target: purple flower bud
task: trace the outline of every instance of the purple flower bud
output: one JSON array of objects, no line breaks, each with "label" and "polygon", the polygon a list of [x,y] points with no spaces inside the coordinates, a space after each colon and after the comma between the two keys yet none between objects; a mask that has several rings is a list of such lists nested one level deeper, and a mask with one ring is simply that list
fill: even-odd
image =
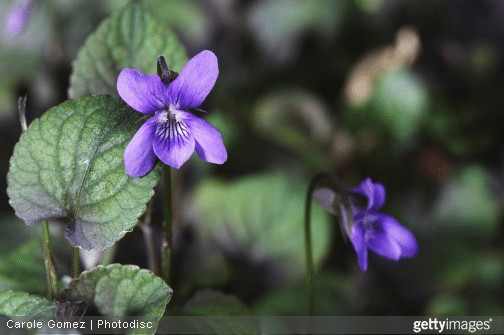
[{"label": "purple flower bud", "polygon": [[[367,178],[357,187],[348,191],[352,206],[353,216],[353,221],[350,226],[344,225],[346,232],[356,251],[358,258],[359,266],[365,271],[367,270],[368,248],[381,256],[398,261],[401,258],[412,257],[417,253],[418,247],[417,242],[412,232],[401,225],[397,220],[390,216],[379,212],[385,201],[385,189],[382,184],[372,182],[370,178]],[[313,193],[313,197],[325,208],[330,212],[336,214],[335,207],[336,195],[330,188],[320,188]]]},{"label": "purple flower bud", "polygon": [[[382,184],[372,182],[370,178],[367,178],[357,187],[348,192],[355,197],[354,218],[354,224],[352,227],[352,231],[349,237],[357,253],[359,264],[362,270],[366,271],[367,267],[367,254],[369,249],[382,256],[396,261],[404,257],[412,257],[417,253],[418,247],[417,242],[412,232],[401,225],[397,220],[390,216],[378,212],[385,202],[385,189]],[[358,204],[357,197],[364,196],[367,200],[367,204]]]},{"label": "purple flower bud", "polygon": [[14,37],[19,35],[23,32],[25,28],[31,12],[35,0],[16,0],[12,5],[7,15],[4,26],[4,34],[10,37]]}]

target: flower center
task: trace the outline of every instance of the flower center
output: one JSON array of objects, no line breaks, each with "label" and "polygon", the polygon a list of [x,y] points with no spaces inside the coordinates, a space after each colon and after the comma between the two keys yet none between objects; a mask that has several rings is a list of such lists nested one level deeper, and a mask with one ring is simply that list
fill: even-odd
[{"label": "flower center", "polygon": [[183,122],[183,118],[181,114],[172,106],[166,107],[157,113],[156,117],[158,118],[157,120],[156,135],[166,141],[171,142],[184,142],[189,136],[189,131],[187,125]]},{"label": "flower center", "polygon": [[178,112],[177,107],[178,106],[174,106],[170,105],[169,107],[164,107],[164,111],[167,111],[163,114],[165,114],[167,118],[171,120],[175,120],[177,122],[181,122],[182,120],[181,114]]}]

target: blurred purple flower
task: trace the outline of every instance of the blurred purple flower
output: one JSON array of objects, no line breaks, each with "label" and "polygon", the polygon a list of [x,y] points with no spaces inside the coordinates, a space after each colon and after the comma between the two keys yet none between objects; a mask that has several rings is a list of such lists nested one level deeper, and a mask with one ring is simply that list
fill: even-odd
[{"label": "blurred purple flower", "polygon": [[[360,267],[365,271],[367,270],[368,261],[368,249],[384,257],[395,260],[406,257],[412,257],[417,253],[418,247],[417,242],[412,232],[401,225],[397,220],[390,216],[379,212],[385,201],[385,189],[381,183],[373,183],[371,179],[367,178],[357,187],[348,191],[347,196],[349,195],[353,213],[353,221],[349,227],[343,222],[344,228],[352,243],[357,254]],[[337,208],[335,202],[337,198],[335,192],[328,188],[323,187],[316,190],[313,195],[318,202],[331,213],[336,214],[335,208]],[[345,221],[344,216],[341,220]]]},{"label": "blurred purple flower", "polygon": [[222,164],[227,160],[227,154],[220,133],[206,121],[184,110],[198,107],[204,100],[215,84],[218,74],[218,65],[216,56],[210,51],[206,50],[193,57],[185,66],[175,80],[166,87],[158,75],[146,75],[134,69],[125,69],[121,71],[117,83],[117,89],[122,99],[131,107],[144,114],[155,114],[143,124],[126,147],[124,155],[126,172],[133,177],[139,177],[144,175],[152,169],[155,163],[156,156],[167,165],[178,168],[186,162],[195,150],[200,158],[211,163]]},{"label": "blurred purple flower", "polygon": [[33,0],[18,0],[13,3],[8,12],[4,25],[4,34],[10,37],[14,37],[20,35],[24,30],[32,9],[34,2]]},{"label": "blurred purple flower", "polygon": [[[349,191],[350,195],[355,199],[351,202],[354,204],[354,224],[352,227],[352,231],[349,237],[357,253],[360,266],[365,272],[367,268],[368,248],[378,254],[384,257],[395,260],[405,257],[413,257],[417,252],[418,248],[416,240],[412,232],[399,224],[399,222],[392,217],[378,212],[385,202],[385,189],[381,183],[373,183],[370,178],[367,178],[357,187]],[[367,199],[367,204],[359,204],[358,197],[363,196]]]}]

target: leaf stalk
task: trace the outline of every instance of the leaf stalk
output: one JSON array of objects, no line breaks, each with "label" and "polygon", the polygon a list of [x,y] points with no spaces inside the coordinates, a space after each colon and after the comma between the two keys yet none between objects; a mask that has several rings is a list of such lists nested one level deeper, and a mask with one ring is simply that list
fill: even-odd
[{"label": "leaf stalk", "polygon": [[71,252],[71,277],[74,279],[79,277],[80,271],[80,255],[79,248],[77,247],[72,247]]},{"label": "leaf stalk", "polygon": [[170,166],[163,164],[163,209],[164,215],[163,226],[164,236],[162,246],[162,277],[166,284],[170,285],[171,276],[172,256],[172,218],[172,203],[171,180],[171,170]]},{"label": "leaf stalk", "polygon": [[350,231],[353,220],[353,216],[347,190],[339,178],[330,172],[323,172],[316,175],[311,181],[309,186],[306,200],[304,229],[305,233],[305,246],[306,268],[306,281],[307,303],[307,316],[314,316],[315,296],[315,271],[314,267],[311,234],[311,225],[310,221],[311,205],[314,191],[321,185],[328,187],[336,193],[335,205],[335,212],[340,222],[340,226],[343,237],[346,237],[346,230]]},{"label": "leaf stalk", "polygon": [[49,225],[47,220],[41,221],[42,233],[42,238],[43,252],[45,264],[48,280],[51,298],[53,300],[57,300],[59,295],[58,281],[57,274],[57,269],[55,260],[51,236],[50,234]]}]

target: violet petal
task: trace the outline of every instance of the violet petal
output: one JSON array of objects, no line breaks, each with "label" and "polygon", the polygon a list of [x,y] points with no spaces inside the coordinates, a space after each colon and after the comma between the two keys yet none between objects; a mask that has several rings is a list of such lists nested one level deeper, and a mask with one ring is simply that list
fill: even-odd
[{"label": "violet petal", "polygon": [[217,79],[219,72],[217,58],[211,51],[204,50],[192,58],[184,67],[178,76],[168,87],[166,93],[166,101],[168,105],[172,105],[178,108],[196,108],[203,102],[212,89]]},{"label": "violet petal", "polygon": [[164,96],[166,89],[158,75],[147,75],[135,69],[126,68],[120,72],[117,82],[117,89],[120,96],[129,106],[142,113],[147,114],[151,114],[165,107]]},{"label": "violet petal", "polygon": [[30,0],[23,0],[14,2],[9,11],[6,18],[4,25],[4,34],[8,36],[13,37],[20,35],[24,30],[26,28],[26,24],[29,18],[34,3]]},{"label": "violet petal", "polygon": [[373,192],[374,190],[373,199],[374,197],[373,205],[372,209],[377,210],[379,210],[383,205],[385,201],[386,195],[385,189],[383,185],[379,183],[373,183]]},{"label": "violet petal", "polygon": [[367,202],[365,211],[369,211],[373,207],[374,203],[374,185],[371,180],[370,178],[366,178],[359,186],[350,190],[350,193],[356,193],[362,195],[367,198]]},{"label": "violet petal", "polygon": [[354,233],[349,237],[356,251],[358,258],[359,265],[363,271],[367,270],[368,259],[368,255],[367,248],[364,237],[364,228],[360,225],[356,225],[352,228]]},{"label": "violet petal", "polygon": [[126,173],[133,177],[141,177],[150,171],[154,166],[156,158],[153,148],[154,133],[156,126],[156,122],[151,118],[143,124],[135,134],[125,149],[124,156]]},{"label": "violet petal", "polygon": [[181,121],[174,127],[175,123],[166,122],[163,132],[157,131],[154,140],[154,151],[158,158],[166,164],[175,168],[179,168],[189,159],[193,152],[195,147],[195,140],[188,130],[186,125]]},{"label": "violet petal", "polygon": [[[383,220],[384,227],[387,231],[401,247],[401,257],[412,257],[417,254],[418,249],[418,245],[416,239],[414,235],[410,230],[403,226],[396,220],[392,217],[388,216],[388,220]],[[388,215],[382,214],[386,217]]]},{"label": "violet petal", "polygon": [[[413,256],[416,252],[416,241],[412,234],[409,230],[402,226],[392,217],[385,214],[376,213],[377,221],[373,224],[375,228],[372,239],[368,243],[369,248],[378,254],[389,259],[398,260],[402,257],[408,257]],[[415,253],[411,254],[414,249]]]},{"label": "violet petal", "polygon": [[218,130],[206,121],[189,113],[182,112],[186,123],[190,130],[190,131],[194,138],[195,142],[195,149],[199,157],[203,160],[211,163],[222,164],[227,161],[227,152],[222,139],[221,135]]}]

